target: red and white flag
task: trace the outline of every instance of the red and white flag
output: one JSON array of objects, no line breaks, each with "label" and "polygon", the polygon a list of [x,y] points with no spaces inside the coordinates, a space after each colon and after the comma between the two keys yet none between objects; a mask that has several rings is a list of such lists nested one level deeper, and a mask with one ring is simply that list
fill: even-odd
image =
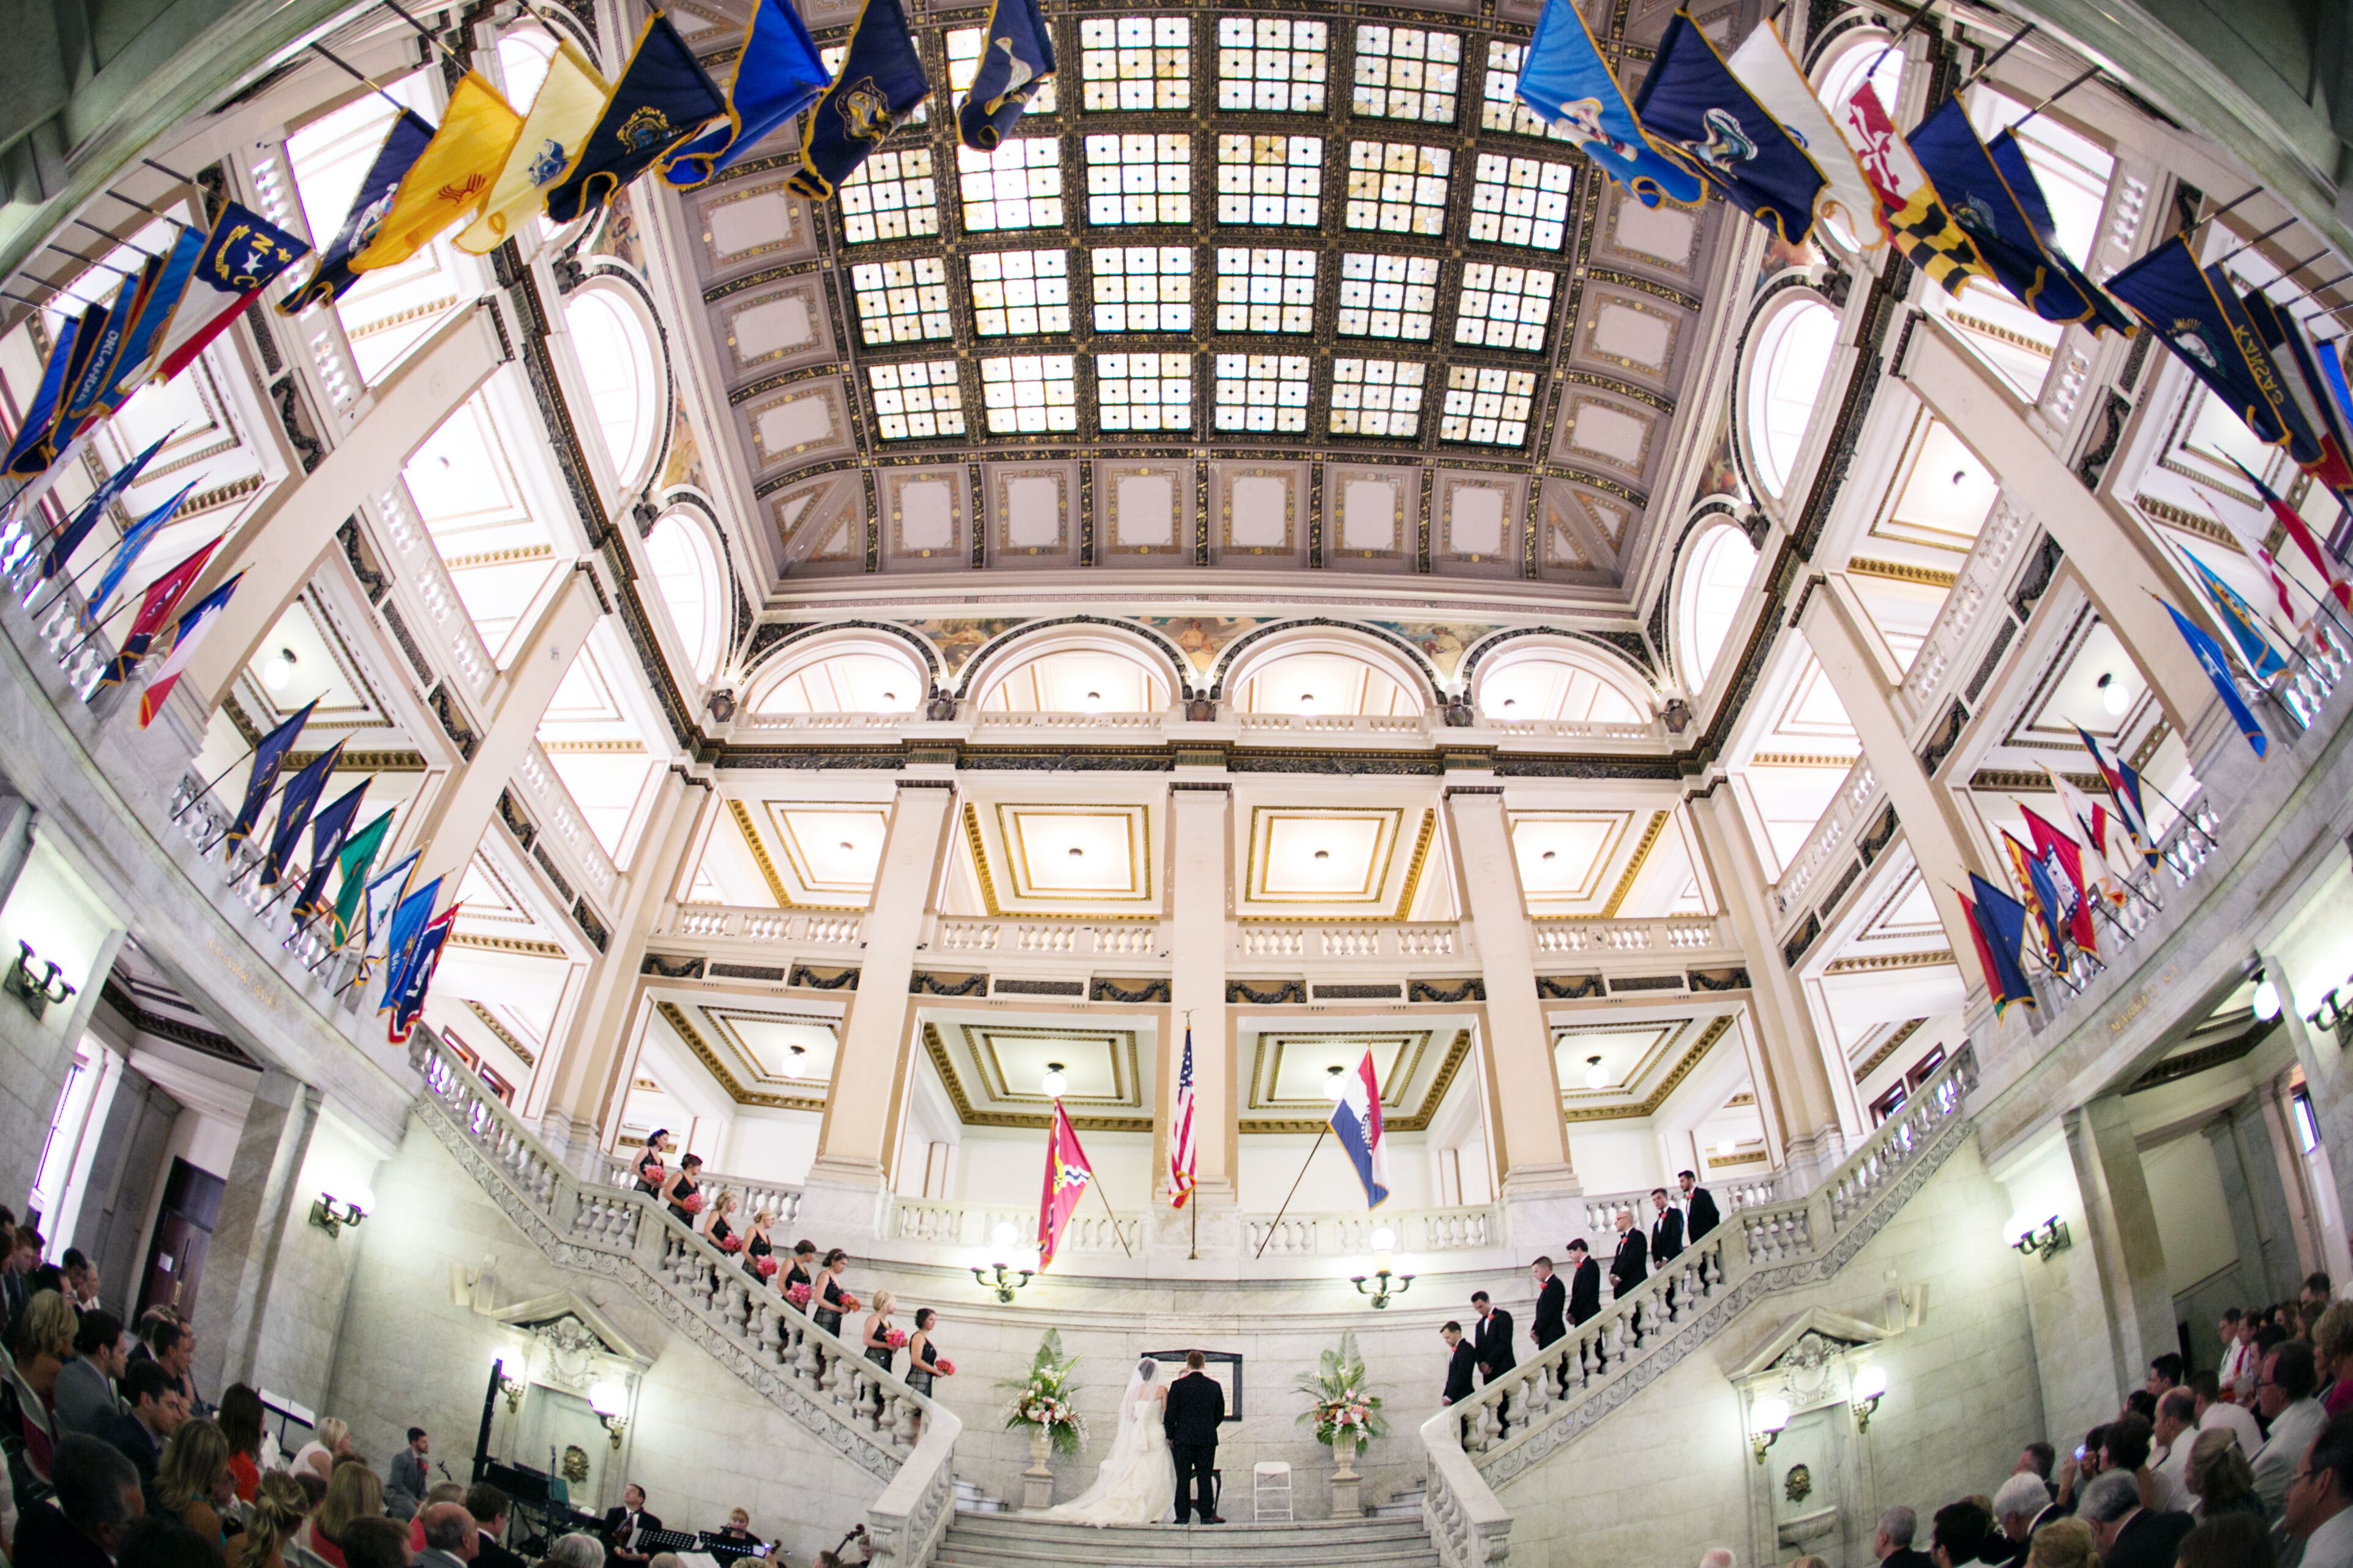
[{"label": "red and white flag", "polygon": [[142,693],[138,724],[142,730],[150,725],[182,673],[242,580],[241,571],[182,616],[175,626],[173,647],[146,689]]},{"label": "red and white flag", "polygon": [[1188,1026],[1186,1035],[1179,1076],[1174,1097],[1168,1148],[1170,1201],[1173,1208],[1183,1209],[1196,1185],[1197,1151],[1194,1131],[1196,1104],[1192,1036]]}]

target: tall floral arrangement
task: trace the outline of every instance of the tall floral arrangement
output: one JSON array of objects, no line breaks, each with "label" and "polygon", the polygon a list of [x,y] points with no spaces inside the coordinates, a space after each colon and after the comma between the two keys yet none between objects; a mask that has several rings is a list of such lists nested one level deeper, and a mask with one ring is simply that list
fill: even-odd
[{"label": "tall floral arrangement", "polygon": [[1309,1407],[1299,1419],[1313,1424],[1317,1439],[1328,1447],[1343,1430],[1355,1432],[1359,1443],[1387,1435],[1387,1424],[1379,1414],[1382,1399],[1369,1392],[1369,1373],[1359,1353],[1352,1333],[1344,1333],[1337,1349],[1323,1351],[1316,1371],[1301,1373],[1295,1388],[1309,1398]]},{"label": "tall floral arrangement", "polygon": [[1064,1352],[1058,1330],[1046,1331],[1025,1376],[1000,1382],[998,1387],[1011,1394],[1005,1427],[1009,1430],[1023,1427],[1042,1428],[1049,1433],[1055,1453],[1076,1455],[1085,1439],[1087,1426],[1070,1398],[1071,1378],[1078,1358]]}]

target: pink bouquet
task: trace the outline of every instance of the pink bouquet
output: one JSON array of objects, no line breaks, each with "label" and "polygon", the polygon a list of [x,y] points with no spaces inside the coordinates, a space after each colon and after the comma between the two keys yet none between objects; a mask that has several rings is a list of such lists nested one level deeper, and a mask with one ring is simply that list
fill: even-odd
[{"label": "pink bouquet", "polygon": [[858,1298],[847,1292],[841,1292],[837,1304],[839,1310],[845,1312],[860,1310],[863,1304]]},{"label": "pink bouquet", "polygon": [[726,1254],[733,1255],[743,1250],[744,1244],[744,1238],[740,1235],[730,1234],[718,1244],[720,1250]]},{"label": "pink bouquet", "polygon": [[778,1271],[778,1263],[774,1256],[765,1255],[752,1258],[751,1267],[756,1277],[764,1283],[773,1279]]},{"label": "pink bouquet", "polygon": [[891,1329],[884,1334],[884,1343],[893,1351],[903,1348],[909,1339],[905,1331],[896,1329]]},{"label": "pink bouquet", "polygon": [[701,1193],[689,1194],[679,1202],[678,1206],[689,1214],[700,1214],[703,1207],[703,1196]]},{"label": "pink bouquet", "polygon": [[944,1358],[939,1358],[934,1364],[932,1369],[937,1375],[953,1375],[956,1370],[953,1362]]},{"label": "pink bouquet", "polygon": [[798,1310],[807,1310],[812,1299],[811,1287],[806,1283],[796,1283],[785,1293],[787,1303]]}]

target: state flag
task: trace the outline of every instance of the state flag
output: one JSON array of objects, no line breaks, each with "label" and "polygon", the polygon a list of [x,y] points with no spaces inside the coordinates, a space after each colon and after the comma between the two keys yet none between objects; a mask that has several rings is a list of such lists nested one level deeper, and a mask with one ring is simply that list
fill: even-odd
[{"label": "state flag", "polygon": [[251,834],[270,795],[285,760],[316,705],[315,699],[265,734],[256,745],[241,805],[224,837],[231,847],[240,844]]},{"label": "state flag", "polygon": [[308,243],[281,230],[239,203],[229,200],[206,236],[187,284],[170,310],[152,354],[150,366],[132,366],[153,379],[169,381],[194,361],[262,291],[312,249]]},{"label": "state flag", "polygon": [[1814,161],[1828,183],[1816,202],[1816,216],[1833,216],[1866,252],[1881,252],[1891,238],[1874,192],[1858,161],[1777,28],[1768,23],[1756,26],[1725,61],[1732,73],[1784,127]]},{"label": "state flag", "polygon": [[849,38],[839,72],[803,121],[801,167],[787,182],[789,189],[808,200],[828,199],[904,118],[930,96],[931,88],[912,37],[901,0],[866,0]]},{"label": "state flag", "polygon": [[480,75],[468,70],[451,90],[439,128],[400,179],[393,204],[364,247],[349,262],[354,273],[381,269],[404,263],[452,225],[475,214],[483,205],[515,144],[523,121]]},{"label": "state flag", "polygon": [[1705,199],[1705,186],[1697,176],[1662,150],[1644,130],[1573,0],[1546,0],[1518,75],[1514,92],[1520,103],[1550,126],[1566,128],[1577,148],[1609,177],[1647,205],[1695,206]]},{"label": "state flag", "polygon": [[562,225],[603,207],[616,192],[712,121],[726,115],[726,100],[666,16],[656,10],[641,30],[629,60],[592,129],[558,181],[547,191],[546,212],[553,221]]},{"label": "state flag", "polygon": [[1662,141],[1734,205],[1767,225],[1787,244],[1809,240],[1818,198],[1829,184],[1820,165],[1782,123],[1734,73],[1686,10],[1676,11],[1633,102],[1634,114],[1651,136]]},{"label": "state flag", "polygon": [[983,54],[971,84],[956,111],[961,143],[982,152],[994,151],[1057,68],[1051,34],[1036,0],[995,0],[983,36]]},{"label": "state flag", "polygon": [[401,184],[433,139],[435,127],[412,110],[403,110],[393,122],[343,222],[316,265],[310,279],[276,304],[279,314],[292,318],[314,304],[334,301],[357,280],[353,260],[373,244],[396,199]]},{"label": "state flag", "polygon": [[1932,182],[1894,125],[1868,80],[1843,105],[1839,121],[1873,191],[1898,251],[1934,284],[1957,296],[1970,277],[1994,278],[1967,233],[1954,220]]},{"label": "state flag", "polygon": [[2217,695],[2256,755],[2261,759],[2267,754],[2268,739],[2239,691],[2221,647],[2212,637],[2183,616],[2174,605],[2159,599],[2209,679]]},{"label": "state flag", "polygon": [[469,254],[487,254],[543,208],[545,193],[560,180],[601,115],[613,89],[574,43],[561,39],[538,92],[524,117],[518,134],[486,197],[481,214],[455,237],[454,245]]},{"label": "state flag", "polygon": [[215,537],[156,579],[149,586],[114,658],[109,663],[99,682],[100,688],[120,685],[140,663],[187,591],[192,587],[226,535]]},{"label": "state flag", "polygon": [[427,925],[405,971],[399,989],[392,1003],[392,1018],[388,1021],[387,1042],[396,1045],[405,1044],[421,1015],[441,954],[451,933],[453,922],[462,906],[460,902]]},{"label": "state flag", "polygon": [[333,771],[338,767],[344,742],[339,740],[290,779],[280,796],[278,817],[260,868],[261,886],[275,886],[290,858]]},{"label": "state flag", "polygon": [[2024,906],[1972,871],[1970,880],[1976,899],[1956,893],[1969,921],[1975,952],[1998,1016],[2013,1002],[2032,1008],[2037,1003],[2021,964],[2026,913]]},{"label": "state flag", "polygon": [[194,480],[132,524],[118,542],[113,555],[81,609],[78,621],[85,629],[94,626],[102,617],[104,606],[149,543],[166,526],[198,481]]},{"label": "state flag", "polygon": [[792,120],[825,91],[829,79],[814,41],[788,0],[757,0],[740,53],[725,106],[726,120],[689,141],[665,163],[664,177],[676,188],[693,189],[743,158],[753,147]]},{"label": "state flag", "polygon": [[141,729],[149,728],[174,685],[236,591],[244,573],[238,572],[180,617],[175,624],[172,648],[145,690],[142,693],[138,722]]}]

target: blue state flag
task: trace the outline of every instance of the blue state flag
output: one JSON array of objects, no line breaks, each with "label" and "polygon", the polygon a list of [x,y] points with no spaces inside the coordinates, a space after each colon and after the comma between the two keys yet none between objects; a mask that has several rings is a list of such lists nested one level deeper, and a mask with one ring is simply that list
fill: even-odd
[{"label": "blue state flag", "polygon": [[884,142],[898,123],[930,96],[931,87],[913,44],[901,0],[867,0],[850,34],[840,71],[804,120],[800,170],[786,182],[793,192],[811,200],[825,200]]},{"label": "blue state flag", "polygon": [[311,850],[309,869],[289,911],[299,921],[322,912],[330,907],[324,897],[325,887],[371,781],[364,779],[327,805],[312,813],[310,823]]},{"label": "blue state flag", "polygon": [[277,304],[280,314],[291,317],[313,304],[336,300],[359,277],[350,263],[371,244],[395,205],[402,181],[432,140],[436,128],[412,110],[403,110],[393,124],[351,205],[344,220],[321,257],[310,279]]},{"label": "blue state flag", "polygon": [[387,930],[386,954],[386,987],[377,1010],[390,1009],[404,987],[409,964],[415,959],[427,924],[443,879],[438,878],[404,897],[393,912]]},{"label": "blue state flag", "polygon": [[261,868],[260,881],[262,886],[274,886],[293,852],[328,781],[340,762],[343,742],[340,740],[302,768],[287,784],[280,796],[279,814]]},{"label": "blue state flag", "polygon": [[79,374],[69,385],[59,401],[52,440],[61,446],[69,442],[97,415],[100,402],[111,388],[119,370],[126,337],[144,297],[160,277],[164,264],[164,257],[148,257],[138,273],[121,281],[108,308],[107,317],[97,336],[89,342],[90,353]]},{"label": "blue state flag", "polygon": [[820,96],[829,82],[817,47],[796,11],[786,0],[759,0],[745,35],[725,107],[726,121],[687,142],[665,164],[664,176],[674,187],[691,190],[728,167]]},{"label": "blue state flag", "polygon": [[109,476],[56,534],[40,567],[40,578],[45,581],[57,576],[115,499],[132,483],[168,438],[170,435],[157,439],[131,461]]},{"label": "blue state flag", "polygon": [[1057,68],[1050,31],[1035,0],[995,0],[983,37],[983,54],[971,85],[957,110],[958,133],[963,144],[983,152],[993,151],[1020,116],[1030,99]]},{"label": "blue state flag", "polygon": [[287,756],[317,703],[315,698],[261,738],[256,745],[245,793],[237,813],[224,837],[233,847],[250,836],[269,798]]},{"label": "blue state flag", "polygon": [[2182,552],[2189,561],[2225,631],[2230,635],[2246,667],[2260,682],[2287,668],[2287,663],[2264,633],[2260,620],[2242,597],[2192,552],[2185,548]]},{"label": "blue state flag", "polygon": [[2258,289],[2237,295],[2240,309],[2271,363],[2284,395],[2282,410],[2290,430],[2289,450],[2302,470],[2331,489],[2341,492],[2353,488],[2353,468],[2347,460],[2353,448],[2334,396],[2303,331],[2288,311],[2274,303]]},{"label": "blue state flag", "polygon": [[56,430],[64,398],[87,368],[99,339],[102,336],[108,314],[105,305],[90,304],[79,318],[69,319],[61,330],[26,415],[9,447],[0,472],[11,477],[33,478],[47,470],[65,443],[56,438]]},{"label": "blue state flag", "polygon": [[2258,758],[2267,754],[2267,738],[2238,690],[2221,646],[2168,603],[2159,599],[2208,677],[2216,692]]},{"label": "blue state flag", "polygon": [[191,283],[198,260],[206,249],[208,237],[206,231],[186,227],[178,231],[172,247],[157,261],[153,279],[140,294],[104,388],[89,409],[95,418],[109,416],[135,391],[140,373],[153,357],[163,333]]},{"label": "blue state flag", "polygon": [[1803,243],[1810,234],[1816,201],[1828,182],[1820,166],[1777,117],[1757,101],[1686,11],[1676,11],[1633,104],[1634,113],[1651,138],[1665,142],[1735,205],[1770,226],[1784,242]]},{"label": "blue state flag", "polygon": [[[2108,290],[2145,321],[2183,363],[2266,445],[2289,447],[2299,464],[2318,459],[2318,447],[2286,398],[2286,394],[2233,289],[2217,268],[2201,268],[2183,237],[2176,234],[2109,279]],[[2295,450],[2300,433],[2305,451]]]},{"label": "blue state flag", "polygon": [[388,1025],[387,1039],[390,1044],[405,1044],[421,1014],[438,963],[448,937],[459,907],[454,907],[427,926],[406,969],[396,994],[391,1003],[393,1016]]},{"label": "blue state flag", "polygon": [[727,117],[730,105],[667,16],[657,9],[641,30],[629,60],[596,122],[565,173],[547,192],[546,209],[550,220],[560,225],[602,208],[617,192],[713,120]]},{"label": "blue state flag", "polygon": [[1958,99],[1954,99],[1914,133],[1909,142],[1965,231],[1970,234],[1999,282],[2042,319],[2059,324],[2076,322],[2128,336],[2135,330],[2131,318],[2090,280],[2060,248],[2047,200],[2014,132],[2006,128],[1989,143],[1979,142]]},{"label": "blue state flag", "polygon": [[2021,903],[1972,871],[1969,876],[1974,900],[1964,899],[1978,940],[1979,954],[1988,966],[1988,977],[1997,1010],[2013,1002],[2034,1007],[2036,1001],[2021,963],[2027,914]]},{"label": "blue state flag", "polygon": [[1704,187],[1698,177],[1660,151],[1648,138],[1572,0],[1546,0],[1535,33],[1526,47],[1515,90],[1519,101],[1547,124],[1567,127],[1578,149],[1606,174],[1649,206],[1662,201],[1691,207],[1704,200]]},{"label": "blue state flag", "polygon": [[85,627],[93,626],[101,617],[103,607],[146,547],[169,521],[198,481],[191,480],[186,486],[132,524],[121,539],[112,556],[80,613],[80,624]]}]

